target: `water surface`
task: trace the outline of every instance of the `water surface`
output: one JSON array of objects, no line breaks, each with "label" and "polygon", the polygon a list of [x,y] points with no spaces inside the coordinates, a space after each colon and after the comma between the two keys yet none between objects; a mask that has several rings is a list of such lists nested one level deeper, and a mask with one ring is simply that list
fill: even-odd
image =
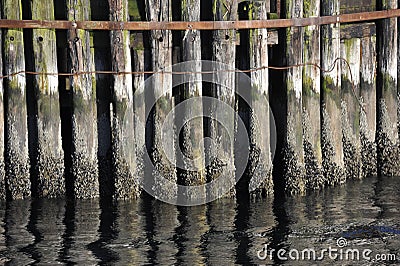
[{"label": "water surface", "polygon": [[[203,206],[191,207],[177,207],[153,200],[147,197],[134,201],[113,204],[95,200],[85,201],[47,200],[17,201],[0,204],[0,264],[19,265],[35,264],[88,265],[236,265],[262,264],[271,265],[381,265],[400,264],[400,183],[398,178],[369,178],[363,181],[352,181],[339,188],[330,188],[301,197],[249,200],[224,199]],[[326,257],[321,261],[281,261],[276,253],[265,259],[258,257],[267,243],[267,249],[301,250],[312,248],[318,251],[330,247],[337,247],[337,240],[341,237],[345,237],[347,242],[346,248],[371,249],[373,254],[397,254],[397,259],[383,262],[373,259],[369,261],[334,261]]]}]

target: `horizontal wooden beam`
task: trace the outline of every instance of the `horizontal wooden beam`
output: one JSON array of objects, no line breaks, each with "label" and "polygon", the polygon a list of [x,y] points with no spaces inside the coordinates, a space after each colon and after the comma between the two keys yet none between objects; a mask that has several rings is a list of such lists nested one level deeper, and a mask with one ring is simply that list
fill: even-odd
[{"label": "horizontal wooden beam", "polygon": [[230,21],[197,21],[193,22],[177,21],[165,21],[161,22],[149,21],[150,22],[142,21],[119,22],[109,21],[70,21],[58,20],[54,21],[44,20],[12,20],[4,19],[0,20],[0,28],[39,28],[62,29],[106,30],[136,30],[140,31],[147,30],[188,30],[192,29],[201,30],[241,29],[264,28],[274,28],[301,27],[315,25],[324,25],[338,23],[348,23],[355,22],[370,21],[387,18],[400,17],[400,9],[393,9],[389,10],[347,14],[343,14],[334,16],[328,16],[305,18],[266,20],[252,20]]}]

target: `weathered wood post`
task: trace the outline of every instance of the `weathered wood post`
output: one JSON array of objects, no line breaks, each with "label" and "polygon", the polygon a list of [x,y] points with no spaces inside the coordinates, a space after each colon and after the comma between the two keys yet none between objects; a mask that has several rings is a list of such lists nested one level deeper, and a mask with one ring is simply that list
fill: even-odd
[{"label": "weathered wood post", "polygon": [[[136,179],[136,170],[137,166],[136,161],[134,125],[133,89],[132,78],[132,74],[117,74],[113,75],[113,111],[112,134],[113,172],[114,177],[115,195],[116,199],[123,199],[136,198],[139,194],[138,183]],[[130,36],[128,31],[114,30],[111,33],[111,42],[112,70],[115,72],[131,72]],[[110,0],[110,20],[120,22],[128,21],[129,16],[128,9],[128,0]]]},{"label": "weathered wood post", "polygon": [[[217,106],[213,106],[215,114],[215,119],[209,119],[208,130],[209,135],[214,142],[206,147],[207,180],[211,181],[217,178],[222,178],[226,181],[222,185],[226,187],[231,187],[234,183],[235,174],[234,153],[234,134],[235,116],[227,114]],[[236,44],[236,30],[217,30],[213,32],[212,51],[212,60],[219,64],[224,64],[224,67],[220,66],[215,67],[215,72],[211,95],[236,111],[235,90],[235,73],[231,70],[235,70]],[[237,0],[213,0],[212,7],[213,19],[216,21],[233,21],[237,20]],[[216,186],[212,191],[208,191],[210,196],[222,196]],[[233,189],[225,195],[232,196],[235,194],[235,190]],[[227,132],[232,128],[233,132]]]},{"label": "weathered wood post", "polygon": [[[319,69],[312,65],[308,65],[303,68],[303,78],[302,82],[303,86],[302,93],[303,115],[303,140],[306,177],[305,182],[308,189],[317,189],[323,186],[325,181],[322,171],[321,127],[320,105],[321,89],[320,82],[321,74]],[[303,57],[304,63],[310,63],[320,65],[320,26],[313,25],[304,27],[304,40]],[[303,5],[303,13],[304,17],[318,17],[320,14],[320,0],[304,0]]]},{"label": "weathered wood post", "polygon": [[[268,52],[268,33],[267,29],[252,29],[249,36],[250,48],[249,54],[250,62],[250,69],[259,69],[251,73],[251,89],[250,98],[251,102],[249,122],[250,134],[250,166],[249,173],[251,177],[249,185],[249,189],[254,195],[259,194],[273,194],[272,167],[272,163],[270,141],[270,114],[269,105],[265,105],[269,100],[269,96],[268,91],[269,87]],[[267,20],[267,14],[270,10],[270,5],[269,1],[254,1],[249,7],[249,18],[256,20]]]},{"label": "weathered wood post", "polygon": [[[89,31],[74,29],[68,30],[69,56],[69,69],[74,75],[70,79],[71,88],[73,92],[72,138],[72,171],[74,192],[74,196],[78,198],[90,198],[97,197],[99,193],[97,158],[97,144],[96,101],[95,89],[93,86],[93,75],[86,73],[92,71],[92,58],[90,48],[90,38]],[[89,20],[89,9],[90,5],[89,0],[68,0],[68,20],[73,21],[82,21]]]},{"label": "weathered wood post", "polygon": [[[64,155],[62,147],[60,109],[58,87],[58,76],[42,74],[34,77],[33,82],[37,103],[37,111],[34,118],[35,127],[38,129],[36,143],[37,151],[35,151],[37,163],[34,167],[37,167],[37,188],[36,195],[40,197],[59,197],[65,194],[64,167]],[[33,49],[33,68],[35,72],[44,73],[57,73],[58,69],[57,64],[57,58],[56,35],[55,30],[47,29],[33,29],[32,45]],[[30,2],[31,13],[34,20],[54,20],[54,4],[52,0],[35,0]]]},{"label": "weathered wood post", "polygon": [[[287,121],[285,133],[284,162],[284,167],[285,189],[288,193],[294,194],[299,193],[304,193],[305,189],[305,171],[303,145],[302,109],[302,67],[294,67],[287,70],[284,80],[287,94],[287,108],[286,113]],[[303,29],[299,27],[291,27],[286,29],[286,36],[285,53],[287,65],[291,66],[303,63]],[[286,1],[286,18],[301,18],[303,15],[303,0],[296,0],[294,1]]]},{"label": "weathered wood post", "polygon": [[[332,185],[345,183],[345,177],[342,140],[341,113],[341,74],[340,62],[335,61],[340,55],[340,25],[338,23],[321,26],[321,67],[325,70],[332,68],[332,71],[322,73],[322,107],[322,129],[321,136],[323,163],[323,169],[327,184]],[[334,15],[339,15],[340,7],[340,0],[321,0],[321,16]],[[333,66],[334,62],[337,65]]]},{"label": "weathered wood post", "polygon": [[376,48],[376,35],[363,37],[361,40],[361,76],[360,81],[361,99],[363,103],[363,109],[360,109],[360,136],[362,148],[362,164],[364,177],[377,175],[377,146],[375,141],[376,139],[376,103],[377,99],[376,84],[376,67],[377,63]]},{"label": "weathered wood post", "polygon": [[[6,106],[5,143],[6,186],[7,191],[12,199],[28,198],[31,194],[31,185],[29,173],[28,136],[27,117],[26,94],[26,81],[25,74],[18,74],[5,79],[5,96],[6,94],[5,105]],[[23,29],[8,29],[4,31],[3,43],[4,55],[4,74],[11,74],[25,70],[25,65],[23,35]],[[22,9],[20,0],[6,0],[2,2],[2,12],[5,19],[14,19],[18,20],[22,19]]]},{"label": "weathered wood post", "polygon": [[[377,82],[378,106],[377,144],[378,150],[378,164],[379,174],[383,176],[400,176],[400,156],[399,141],[398,124],[399,120],[398,111],[398,74],[397,70],[398,66],[398,29],[397,18],[391,18],[389,19],[384,19],[378,22],[377,35],[377,39],[378,43],[377,48],[378,57]],[[397,1],[393,0],[382,0],[378,8],[382,10],[393,9],[397,8]]]},{"label": "weathered wood post", "polygon": [[139,179],[139,183],[141,183],[144,176],[144,171],[143,156],[146,151],[145,140],[145,131],[146,117],[144,85],[145,85],[145,76],[143,73],[145,70],[145,52],[143,38],[143,32],[137,33],[131,33],[131,37],[132,41],[131,46],[132,47],[131,51],[133,63],[132,70],[137,73],[133,75],[134,101],[134,109],[135,113],[134,122],[135,144],[137,163],[137,169],[136,174]]},{"label": "weathered wood post", "polygon": [[[158,72],[152,78],[152,85],[154,94],[158,99],[153,108],[153,136],[152,141],[151,156],[155,170],[153,174],[154,182],[154,190],[158,195],[163,189],[165,198],[172,198],[176,196],[177,189],[176,185],[172,185],[166,182],[165,179],[175,184],[177,183],[177,178],[175,166],[175,152],[176,137],[166,139],[163,135],[175,136],[173,125],[166,125],[165,132],[163,132],[163,123],[169,113],[173,116],[174,100],[172,96],[172,73],[163,72],[172,66],[172,34],[170,30],[155,30],[151,32],[151,41],[152,65],[153,71]],[[172,21],[171,6],[171,0],[160,1],[154,0],[146,0],[147,12],[147,17],[149,21]],[[171,149],[169,153],[170,157],[168,157],[162,147]]]},{"label": "weathered wood post", "polygon": [[[346,179],[360,179],[362,176],[361,152],[360,131],[360,88],[360,62],[361,42],[360,38],[345,38],[341,43],[341,57],[346,59],[347,63],[343,61],[341,63],[341,84],[342,114],[341,118],[342,122],[343,142],[343,148]],[[351,27],[352,26],[342,26],[342,28]]]},{"label": "weathered wood post", "polygon": [[[4,138],[5,134],[4,129],[4,94],[3,79],[0,79],[0,201],[5,200],[6,198],[5,172],[4,155]],[[3,75],[3,65],[2,54],[3,54],[1,51],[0,56],[0,75]],[[0,30],[0,43],[2,46],[2,30]],[[0,20],[1,18],[1,14],[0,15]],[[0,12],[1,13],[1,9]]]},{"label": "weathered wood post", "polygon": [[[195,101],[199,104],[193,105],[187,104],[187,100],[194,97],[202,97],[202,77],[200,73],[202,69],[201,56],[201,46],[200,31],[187,29],[183,34],[182,47],[182,62],[192,61],[186,70],[195,73],[191,74],[187,74],[185,80],[187,81],[183,86],[183,92],[182,99],[185,113],[179,116],[183,119],[179,122],[188,121],[182,125],[182,136],[180,145],[181,149],[180,156],[177,158],[179,165],[184,167],[179,171],[180,175],[178,181],[180,185],[191,186],[199,186],[204,184],[206,180],[205,173],[204,147],[202,143],[203,135],[203,121],[202,117],[193,118],[198,114],[203,114],[203,107],[201,102]],[[182,20],[187,21],[200,21],[200,0],[191,0],[187,1],[182,1]],[[188,197],[195,198],[203,197],[206,195],[187,195]]]}]

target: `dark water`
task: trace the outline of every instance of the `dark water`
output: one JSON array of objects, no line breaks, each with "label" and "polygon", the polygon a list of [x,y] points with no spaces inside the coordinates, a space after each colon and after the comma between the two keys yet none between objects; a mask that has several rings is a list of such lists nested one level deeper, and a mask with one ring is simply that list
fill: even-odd
[{"label": "dark water", "polygon": [[[304,197],[281,199],[265,199],[252,201],[220,200],[204,206],[190,207],[178,207],[147,199],[129,202],[121,202],[115,205],[97,201],[83,201],[69,202],[58,200],[14,201],[0,206],[0,264],[7,263],[11,265],[41,264],[118,265],[218,265],[253,264],[320,265],[371,265],[400,264],[400,178],[371,178],[363,181],[352,181],[340,188],[332,188]],[[281,261],[276,254],[261,261],[256,254],[268,244],[268,249],[293,249],[302,250],[306,248],[321,250],[330,246],[337,247],[336,241],[341,235],[347,238],[347,248],[371,249],[374,254],[397,254],[396,260],[381,262],[372,257],[370,261],[345,261],[326,258],[322,261],[298,260]]]}]

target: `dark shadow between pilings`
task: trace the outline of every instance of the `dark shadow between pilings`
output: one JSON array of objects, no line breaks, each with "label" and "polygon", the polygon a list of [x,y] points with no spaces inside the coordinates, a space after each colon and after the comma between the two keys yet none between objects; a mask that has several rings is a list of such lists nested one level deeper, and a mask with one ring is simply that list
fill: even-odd
[{"label": "dark shadow between pilings", "polygon": [[[274,195],[279,195],[285,193],[284,167],[283,163],[283,153],[285,142],[285,134],[287,127],[287,94],[284,88],[284,71],[274,70],[270,69],[269,73],[270,79],[269,95],[271,100],[269,102],[276,125],[277,141],[275,155],[273,159],[273,173]],[[271,65],[278,66],[286,65],[283,60],[284,50],[284,45],[277,45],[269,49],[269,61]],[[279,43],[285,43],[285,29],[279,29]]]},{"label": "dark shadow between pilings", "polygon": [[[96,80],[95,84],[96,88],[97,126],[98,150],[97,154],[98,160],[100,197],[111,197],[115,193],[115,188],[112,171],[111,130],[111,120],[110,107],[112,96],[111,87],[112,81],[112,75],[96,74]],[[95,71],[111,71],[111,54],[110,31],[92,31],[93,40],[94,64]],[[105,0],[90,0],[91,12],[91,19],[95,21],[109,21],[109,3]]]}]

